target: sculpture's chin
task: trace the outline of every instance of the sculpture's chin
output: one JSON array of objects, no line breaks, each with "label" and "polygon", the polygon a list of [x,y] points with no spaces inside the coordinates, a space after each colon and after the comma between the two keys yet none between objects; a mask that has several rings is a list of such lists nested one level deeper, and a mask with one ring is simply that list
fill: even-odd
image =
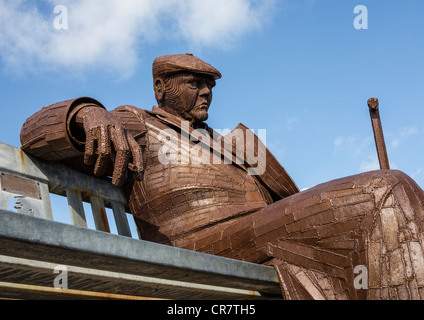
[{"label": "sculpture's chin", "polygon": [[203,109],[198,109],[193,111],[191,114],[191,115],[196,122],[203,122],[207,120],[208,118],[208,111],[202,108]]}]

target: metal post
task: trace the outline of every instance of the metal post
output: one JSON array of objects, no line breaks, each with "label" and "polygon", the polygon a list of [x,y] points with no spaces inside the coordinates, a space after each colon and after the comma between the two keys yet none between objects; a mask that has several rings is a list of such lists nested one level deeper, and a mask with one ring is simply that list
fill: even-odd
[{"label": "metal post", "polygon": [[388,170],[390,169],[388,157],[384,137],[379,112],[379,102],[377,98],[370,98],[368,101],[368,105],[372,124],[374,135],[378,157],[381,170]]}]

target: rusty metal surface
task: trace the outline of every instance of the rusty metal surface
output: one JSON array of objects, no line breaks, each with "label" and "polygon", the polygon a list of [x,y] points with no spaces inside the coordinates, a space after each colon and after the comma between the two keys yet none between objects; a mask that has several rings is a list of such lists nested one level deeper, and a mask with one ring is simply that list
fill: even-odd
[{"label": "rusty metal surface", "polygon": [[[247,261],[273,265],[278,272],[283,296],[288,299],[424,299],[424,261],[423,248],[424,194],[412,179],[400,171],[383,170],[365,173],[328,182],[300,193],[282,166],[272,157],[266,159],[265,174],[256,177],[248,174],[249,162],[223,164],[186,162],[186,148],[191,149],[204,144],[197,141],[171,144],[170,150],[180,161],[168,163],[159,160],[158,153],[165,143],[160,134],[171,128],[176,135],[176,141],[183,141],[186,134],[202,128],[205,138],[214,131],[206,125],[214,84],[221,75],[191,55],[175,55],[161,58],[153,64],[154,86],[158,107],[149,112],[128,105],[109,112],[96,107],[84,108],[76,114],[69,130],[75,132],[83,129],[89,139],[85,149],[85,159],[72,160],[75,166],[90,165],[93,172],[113,175],[114,184],[124,183],[130,209],[144,239],[174,246]],[[388,169],[388,164],[376,101],[369,100],[370,109],[381,166]],[[369,272],[369,288],[365,290],[354,286],[354,271],[357,266],[364,266]],[[55,116],[53,121],[59,128],[68,121],[63,112],[61,117]],[[32,153],[31,139],[23,139],[24,150]],[[212,159],[216,154],[210,150],[199,157]],[[48,118],[48,108],[33,117]],[[31,129],[24,125],[25,136],[29,138]],[[218,158],[226,158],[225,152],[218,149]],[[37,155],[49,160],[52,152]],[[118,135],[111,138],[111,126]],[[232,150],[231,158],[237,158],[236,150]]]}]

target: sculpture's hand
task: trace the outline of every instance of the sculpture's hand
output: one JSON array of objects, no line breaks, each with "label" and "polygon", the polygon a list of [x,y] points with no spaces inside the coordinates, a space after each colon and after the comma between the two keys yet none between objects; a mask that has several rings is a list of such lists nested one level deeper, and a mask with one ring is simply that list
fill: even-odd
[{"label": "sculpture's hand", "polygon": [[[84,129],[86,136],[86,142],[84,158],[84,163],[90,166],[94,165],[94,174],[99,176],[104,175],[106,170],[112,162],[114,169],[113,168],[112,184],[118,186],[122,186],[127,176],[127,169],[133,171],[139,178],[142,173],[143,167],[142,149],[134,139],[116,119],[105,109],[94,107],[88,107],[79,111],[79,116],[82,120]],[[132,157],[133,163],[128,163]]]}]

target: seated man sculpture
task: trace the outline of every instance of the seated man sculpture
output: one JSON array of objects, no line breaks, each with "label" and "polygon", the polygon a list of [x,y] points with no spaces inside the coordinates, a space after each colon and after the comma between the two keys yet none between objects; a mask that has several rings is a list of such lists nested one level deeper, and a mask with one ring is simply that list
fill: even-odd
[{"label": "seated man sculpture", "polygon": [[[25,121],[21,133],[22,149],[28,153],[47,160],[60,161],[98,176],[111,176],[113,185],[123,186],[129,201],[129,207],[143,239],[169,245],[251,262],[276,266],[284,299],[424,299],[424,262],[423,247],[424,193],[407,174],[394,170],[380,170],[368,172],[324,183],[310,189],[300,192],[283,168],[267,150],[265,168],[257,175],[247,172],[253,166],[246,161],[234,161],[237,156],[236,150],[231,147],[230,157],[221,148],[223,139],[205,124],[215,82],[222,75],[214,67],[190,54],[161,56],[153,62],[154,91],[158,106],[149,111],[125,104],[109,112],[100,102],[90,98],[80,98],[57,103],[43,108]],[[203,156],[229,160],[220,163],[184,160],[181,146],[183,139],[195,131],[208,135],[220,147],[203,149]],[[188,147],[199,147],[202,143],[201,138],[186,140]],[[175,142],[178,146],[161,157],[164,146]],[[176,142],[164,134],[170,130],[175,132]],[[162,161],[173,155],[180,161]],[[248,132],[244,126],[240,125],[241,132]]]}]

